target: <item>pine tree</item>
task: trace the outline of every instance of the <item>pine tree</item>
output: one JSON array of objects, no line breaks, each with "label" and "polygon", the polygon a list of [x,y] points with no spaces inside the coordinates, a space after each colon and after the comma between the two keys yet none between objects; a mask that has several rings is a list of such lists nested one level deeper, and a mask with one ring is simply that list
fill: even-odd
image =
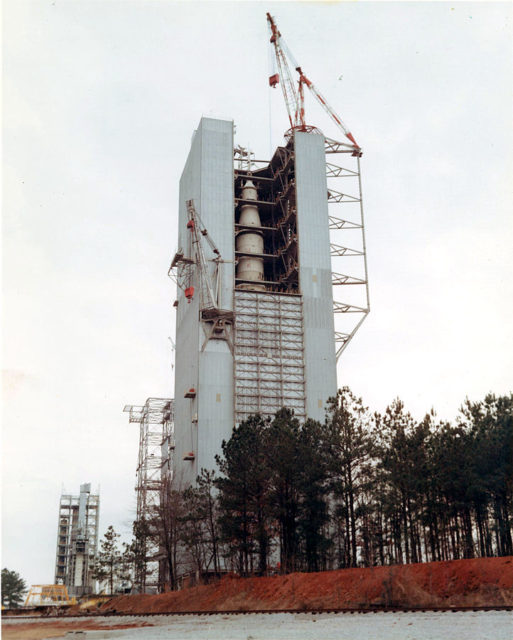
[{"label": "pine tree", "polygon": [[299,440],[300,426],[299,421],[290,409],[284,408],[277,412],[270,425],[269,434],[269,458],[272,462],[270,475],[271,483],[270,495],[272,512],[276,521],[278,530],[280,554],[280,567],[282,573],[289,573],[295,571],[298,567],[298,519],[300,510],[301,464],[299,457]]},{"label": "pine tree", "polygon": [[100,548],[95,565],[93,575],[94,579],[101,581],[108,580],[109,590],[111,596],[114,592],[114,585],[119,573],[121,562],[121,554],[116,540],[121,536],[116,532],[111,524],[108,528],[100,544]]},{"label": "pine tree", "polygon": [[2,605],[11,608],[18,608],[23,599],[24,594],[27,590],[26,583],[17,572],[8,570],[7,568],[3,568],[1,574],[1,597]]},{"label": "pine tree", "polygon": [[197,479],[199,497],[200,513],[204,523],[205,533],[205,537],[208,542],[208,552],[207,567],[211,566],[217,575],[219,572],[219,540],[220,536],[218,522],[218,510],[216,498],[214,494],[215,486],[214,487],[215,475],[214,471],[209,471],[202,469],[200,474]]},{"label": "pine tree", "polygon": [[332,542],[326,534],[326,526],[329,520],[329,511],[328,507],[329,495],[328,479],[332,462],[332,442],[330,438],[331,432],[317,421],[307,420],[298,433],[298,456],[296,462],[300,471],[299,478],[299,491],[298,534],[306,571],[319,571],[326,568],[327,554]]},{"label": "pine tree", "polygon": [[251,416],[234,430],[229,441],[223,441],[222,448],[223,455],[216,458],[221,474],[214,482],[219,491],[220,525],[222,538],[227,546],[228,553],[238,567],[240,575],[248,575],[255,570],[255,553],[258,561],[257,573],[264,574],[266,570],[271,538],[269,487],[270,483],[268,440],[269,425],[261,416]]},{"label": "pine tree", "polygon": [[513,525],[513,395],[498,397],[489,393],[482,402],[471,403],[467,400],[462,409],[462,425],[468,432],[473,444],[472,457],[474,476],[469,496],[473,503],[480,531],[481,546],[486,548],[485,535],[483,528],[483,513],[490,509],[493,515],[493,528],[495,535],[495,544],[498,555],[513,555],[512,529]]},{"label": "pine tree", "polygon": [[337,529],[344,537],[339,558],[339,567],[357,567],[358,555],[359,504],[362,500],[368,480],[368,465],[372,450],[372,443],[370,431],[370,417],[360,398],[356,398],[347,387],[344,387],[330,403],[328,415],[328,426],[331,432],[333,454],[331,471],[335,501],[335,516],[343,521]]}]

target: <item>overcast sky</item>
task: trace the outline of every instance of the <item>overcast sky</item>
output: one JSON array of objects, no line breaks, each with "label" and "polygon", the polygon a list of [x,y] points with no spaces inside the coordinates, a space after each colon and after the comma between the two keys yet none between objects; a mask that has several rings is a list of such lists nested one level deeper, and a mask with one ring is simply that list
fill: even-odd
[{"label": "overcast sky", "polygon": [[[268,89],[269,53],[265,11],[271,11],[297,60],[347,124],[364,150],[362,167],[372,311],[339,363],[339,385],[348,384],[374,410],[382,410],[398,395],[418,419],[433,406],[442,419],[454,419],[465,397],[481,400],[489,390],[503,395],[512,389],[513,314],[512,265],[513,88],[512,3],[292,3],[250,3],[82,0],[4,0],[3,41],[4,166],[3,229],[3,566],[20,572],[28,583],[53,583],[58,502],[62,487],[75,494],[83,481],[101,489],[101,533],[111,524],[127,535],[134,515],[138,432],[122,412],[124,404],[142,404],[148,396],[173,396],[172,355],[168,336],[174,336],[173,287],[166,274],[176,244],[179,179],[194,131],[202,115],[234,119],[237,129],[236,144],[250,145],[258,157],[267,159],[288,125],[280,91]],[[307,119],[332,137],[340,137],[325,115],[307,101]]]}]

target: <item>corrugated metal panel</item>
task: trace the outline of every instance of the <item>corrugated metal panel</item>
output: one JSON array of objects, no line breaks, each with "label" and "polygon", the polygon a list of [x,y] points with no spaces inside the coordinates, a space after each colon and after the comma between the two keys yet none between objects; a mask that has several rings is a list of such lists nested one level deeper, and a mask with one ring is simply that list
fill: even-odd
[{"label": "corrugated metal panel", "polygon": [[294,141],[296,190],[296,198],[298,217],[299,264],[300,284],[303,297],[303,309],[305,368],[306,410],[308,417],[320,420],[324,419],[326,401],[331,396],[335,396],[337,388],[333,311],[332,277],[331,266],[324,139],[322,135],[296,132]]},{"label": "corrugated metal panel", "polygon": [[[234,195],[233,172],[233,122],[203,118],[201,122],[202,141],[201,168],[201,204],[200,215],[209,234],[217,246],[225,263],[222,266],[221,307],[225,309],[233,309],[234,261],[235,257],[234,234]],[[215,257],[212,252],[209,257]]]},{"label": "corrugated metal panel", "polygon": [[200,376],[198,388],[199,407],[197,428],[199,437],[198,452],[198,469],[205,468],[209,470],[216,469],[215,456],[221,453],[221,442],[230,438],[234,424],[233,407],[233,358],[226,341],[222,340],[209,340],[204,352],[200,354]]},{"label": "corrugated metal panel", "polygon": [[[233,427],[233,359],[225,340],[209,340],[205,345],[205,334],[199,320],[198,295],[190,304],[185,300],[183,292],[179,292],[176,341],[175,372],[175,431],[176,437],[175,476],[185,484],[193,483],[202,467],[209,469],[215,468],[215,455],[219,453],[222,440],[229,438]],[[222,306],[226,309],[233,309],[234,233],[233,174],[233,122],[203,118],[193,138],[190,152],[180,182],[179,247],[186,248],[188,241],[186,201],[192,199],[209,234],[226,262],[222,266]],[[194,388],[197,396],[184,399],[184,393],[190,388]],[[192,450],[196,459],[183,461],[183,456]],[[204,248],[207,259],[214,257],[206,244]],[[197,292],[197,280],[194,284]]]}]

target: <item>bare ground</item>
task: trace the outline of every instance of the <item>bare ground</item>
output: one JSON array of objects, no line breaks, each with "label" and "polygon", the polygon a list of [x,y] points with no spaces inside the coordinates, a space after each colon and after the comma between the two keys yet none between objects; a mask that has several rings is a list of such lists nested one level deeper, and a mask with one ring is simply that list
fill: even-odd
[{"label": "bare ground", "polygon": [[3,640],[43,640],[62,637],[71,631],[104,630],[128,629],[139,627],[153,626],[143,621],[139,623],[121,624],[110,624],[86,619],[80,620],[75,619],[71,620],[43,620],[37,621],[17,622],[11,622],[8,620],[2,620],[2,636]]},{"label": "bare ground", "polygon": [[482,606],[513,605],[513,556],[498,558],[479,558],[466,560],[348,569],[315,573],[298,573],[282,576],[251,578],[225,577],[217,583],[156,595],[142,595],[120,596],[103,604],[99,610],[128,613],[157,613],[181,611],[211,611],[337,608],[353,608],[373,606],[395,607]]},{"label": "bare ground", "polygon": [[[513,604],[513,556],[500,558],[486,558],[382,567],[348,569],[316,573],[299,573],[282,576],[243,579],[232,576],[225,577],[217,583],[156,595],[121,596],[111,599],[95,611],[99,614],[113,612],[128,614],[197,611],[233,611],[295,609],[381,607],[497,606]],[[117,624],[115,619],[94,620],[90,618],[49,620],[44,618],[39,621],[2,621],[2,633],[4,640],[40,640],[65,636],[70,631],[112,629],[125,629],[152,625],[145,621]]]}]

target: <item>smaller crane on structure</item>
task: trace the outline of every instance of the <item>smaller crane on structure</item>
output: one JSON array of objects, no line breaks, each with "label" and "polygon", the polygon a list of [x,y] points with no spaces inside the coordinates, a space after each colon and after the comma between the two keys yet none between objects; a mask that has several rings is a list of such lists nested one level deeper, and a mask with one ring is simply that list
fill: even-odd
[{"label": "smaller crane on structure", "polygon": [[[184,292],[185,297],[189,303],[194,299],[195,291],[193,284],[195,275],[199,286],[199,305],[200,319],[209,326],[205,329],[206,338],[202,351],[210,338],[226,339],[231,349],[232,343],[228,328],[233,323],[233,311],[222,308],[221,297],[221,271],[223,260],[219,250],[210,236],[192,199],[186,201],[188,220],[186,226],[190,234],[189,253],[187,257],[182,249],[178,250],[171,264],[168,274]],[[205,243],[213,254],[213,258],[207,259]],[[213,263],[213,268],[208,263]]]},{"label": "smaller crane on structure", "polygon": [[[305,120],[304,97],[304,86],[306,85],[319,103],[328,114],[338,127],[351,142],[354,149],[353,155],[361,156],[362,152],[352,134],[324,97],[305,74],[287,46],[279,30],[273,17],[267,12],[267,18],[271,32],[270,42],[273,46],[279,72],[270,76],[269,81],[270,86],[275,88],[280,81],[291,128],[303,131],[309,130]],[[288,64],[287,57],[299,75],[297,90]]]}]

